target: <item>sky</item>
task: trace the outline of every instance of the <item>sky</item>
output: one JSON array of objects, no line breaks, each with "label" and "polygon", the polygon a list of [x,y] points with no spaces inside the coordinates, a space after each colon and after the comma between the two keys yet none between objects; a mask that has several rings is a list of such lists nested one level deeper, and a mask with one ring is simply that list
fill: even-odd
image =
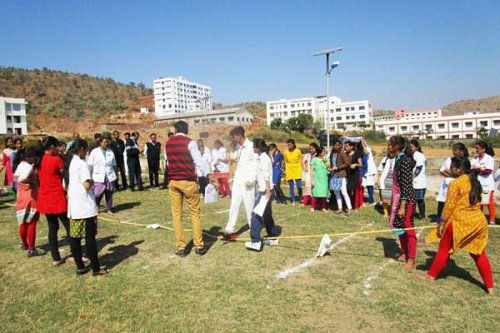
[{"label": "sky", "polygon": [[151,88],[155,78],[182,76],[192,81],[209,85],[213,88],[214,102],[227,104],[326,95],[325,58],[311,56],[317,51],[334,47],[344,47],[343,51],[332,56],[341,63],[332,73],[330,93],[346,101],[369,99],[374,109],[410,108],[415,109],[441,107],[458,100],[500,95],[500,1],[430,0],[313,1],[283,0],[214,0],[152,1],[107,0],[69,1],[1,0],[2,23],[0,29],[0,65],[27,68],[47,68],[112,78],[121,82],[142,82]]}]

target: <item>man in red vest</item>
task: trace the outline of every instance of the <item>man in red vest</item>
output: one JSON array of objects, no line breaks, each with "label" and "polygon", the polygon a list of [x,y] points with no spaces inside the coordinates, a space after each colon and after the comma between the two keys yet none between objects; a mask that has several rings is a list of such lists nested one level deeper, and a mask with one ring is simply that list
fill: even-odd
[{"label": "man in red vest", "polygon": [[201,256],[206,254],[207,250],[203,242],[202,233],[202,228],[200,214],[200,198],[197,181],[196,166],[202,166],[203,162],[202,158],[196,143],[187,136],[188,132],[188,124],[184,121],[177,121],[174,126],[174,135],[166,143],[166,149],[169,171],[168,175],[169,183],[169,191],[171,199],[171,207],[173,218],[173,224],[176,241],[176,250],[175,254],[180,257],[186,257],[186,245],[182,223],[182,207],[184,199],[187,202],[189,209],[192,225],[193,241],[196,255]]}]

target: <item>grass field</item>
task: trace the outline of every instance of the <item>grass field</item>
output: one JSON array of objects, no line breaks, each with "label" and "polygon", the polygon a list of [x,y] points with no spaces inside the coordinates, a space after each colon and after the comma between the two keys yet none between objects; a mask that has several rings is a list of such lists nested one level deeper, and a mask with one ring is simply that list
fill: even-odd
[{"label": "grass field", "polygon": [[[67,264],[57,268],[52,267],[50,255],[28,259],[20,249],[14,209],[3,204],[7,199],[0,204],[0,332],[306,332],[500,332],[500,296],[488,296],[483,289],[481,278],[468,254],[461,252],[454,256],[438,281],[432,285],[423,284],[414,277],[418,271],[428,268],[437,247],[418,244],[417,271],[408,273],[390,258],[398,252],[396,237],[392,233],[364,236],[333,237],[334,247],[330,254],[322,258],[314,258],[320,239],[281,239],[279,246],[266,246],[261,253],[247,251],[241,242],[225,242],[206,235],[205,241],[211,245],[207,256],[197,258],[193,252],[185,259],[174,256],[174,234],[167,230],[156,230],[104,221],[99,222],[98,244],[101,263],[111,268],[111,273],[105,277],[76,276],[74,265]],[[313,214],[298,207],[273,205],[274,217],[283,230],[283,236],[385,229],[388,222],[372,208],[364,208],[349,219],[319,212]],[[170,205],[168,191],[150,190],[143,192],[118,192],[115,196],[116,213],[112,218],[144,225],[156,223],[171,227]],[[224,199],[213,205],[202,206],[204,228],[208,234],[215,234],[227,222],[229,201]],[[495,275],[500,277],[500,227],[490,231],[489,255]],[[47,228],[43,216],[37,230],[37,245],[47,249]],[[240,211],[239,226],[245,225],[243,206]],[[435,203],[428,200],[428,213],[435,212]],[[62,254],[68,254],[70,248],[62,241]],[[186,217],[186,229],[191,224]]]}]

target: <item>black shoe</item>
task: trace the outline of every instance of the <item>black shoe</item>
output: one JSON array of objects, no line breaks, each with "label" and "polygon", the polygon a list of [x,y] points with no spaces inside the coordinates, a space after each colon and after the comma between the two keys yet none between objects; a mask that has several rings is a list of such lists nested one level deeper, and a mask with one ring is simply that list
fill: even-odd
[{"label": "black shoe", "polygon": [[201,247],[203,248],[196,248],[195,251],[196,256],[202,256],[206,254],[207,253],[207,249],[206,246]]},{"label": "black shoe", "polygon": [[41,256],[46,254],[46,251],[42,249],[37,249],[29,251],[27,253],[28,258],[34,257],[37,256]]},{"label": "black shoe", "polygon": [[175,253],[173,253],[177,256],[182,258],[187,256],[186,250],[184,249],[177,249]]},{"label": "black shoe", "polygon": [[86,267],[82,269],[77,269],[76,274],[77,275],[83,275],[89,272],[90,270],[90,268],[88,267]]},{"label": "black shoe", "polygon": [[20,244],[20,249],[25,251],[26,250],[28,249],[28,246],[23,244]]}]

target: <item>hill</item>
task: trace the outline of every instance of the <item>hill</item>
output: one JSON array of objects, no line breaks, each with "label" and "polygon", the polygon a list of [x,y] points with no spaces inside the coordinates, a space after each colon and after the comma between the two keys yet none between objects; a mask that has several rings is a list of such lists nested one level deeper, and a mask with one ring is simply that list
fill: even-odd
[{"label": "hill", "polygon": [[444,116],[460,115],[466,112],[473,112],[478,111],[482,113],[500,112],[500,96],[494,96],[490,97],[481,99],[474,99],[462,100],[449,104],[442,108],[442,112]]},{"label": "hill", "polygon": [[0,96],[18,97],[25,98],[29,104],[27,110],[30,117],[31,125],[47,117],[54,117],[75,121],[93,121],[106,119],[113,114],[131,111],[139,111],[140,99],[153,93],[141,83],[137,84],[133,82],[127,84],[119,83],[110,78],[104,78],[93,77],[86,74],[71,73],[44,68],[31,70],[11,67],[0,67]]}]

